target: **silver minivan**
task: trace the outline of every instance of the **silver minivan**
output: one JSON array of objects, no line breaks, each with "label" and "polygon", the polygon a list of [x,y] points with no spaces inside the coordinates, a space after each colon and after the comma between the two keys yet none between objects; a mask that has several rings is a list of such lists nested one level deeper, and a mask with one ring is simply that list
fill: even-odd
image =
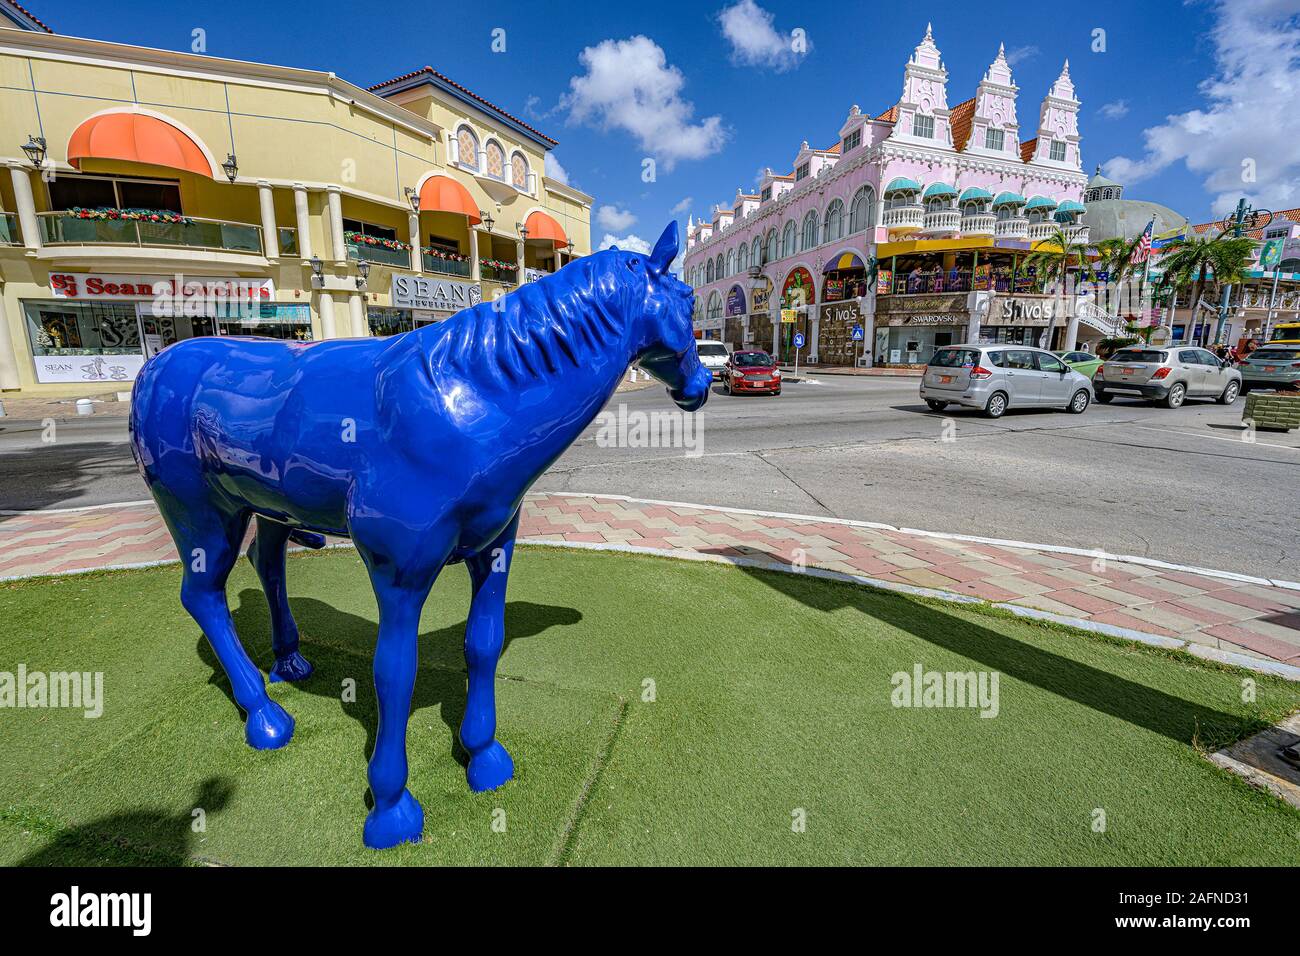
[{"label": "silver minivan", "polygon": [[992,418],[1001,417],[1008,408],[1052,407],[1079,414],[1087,410],[1092,398],[1092,387],[1088,378],[1072,369],[1056,356],[1042,349],[1017,345],[956,345],[938,349],[926,369],[920,387],[920,396],[933,411],[942,411],[950,404],[979,409]]},{"label": "silver minivan", "polygon": [[1118,350],[1106,360],[1093,376],[1093,384],[1097,400],[1105,404],[1118,395],[1157,401],[1169,408],[1179,408],[1187,398],[1212,398],[1223,404],[1232,405],[1240,392],[1242,376],[1239,371],[1204,348],[1193,346],[1156,347],[1147,345],[1131,345]]}]

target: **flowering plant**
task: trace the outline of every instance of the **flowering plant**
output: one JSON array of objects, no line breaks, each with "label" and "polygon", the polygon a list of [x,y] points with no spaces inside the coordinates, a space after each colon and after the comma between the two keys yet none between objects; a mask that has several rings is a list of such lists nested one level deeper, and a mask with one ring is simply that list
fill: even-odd
[{"label": "flowering plant", "polygon": [[517,270],[517,263],[493,259],[480,259],[480,265],[486,267],[498,270],[513,272]]},{"label": "flowering plant", "polygon": [[352,244],[361,244],[398,251],[409,251],[411,247],[408,243],[397,240],[374,236],[354,231],[345,231],[344,236],[346,242]]},{"label": "flowering plant", "polygon": [[468,261],[468,256],[435,247],[430,247],[426,251],[431,258],[439,259],[456,262],[463,262]]},{"label": "flowering plant", "polygon": [[143,221],[170,224],[193,224],[192,219],[170,211],[139,208],[122,208],[100,207],[96,208],[74,207],[66,212],[77,219],[106,221],[110,220]]}]

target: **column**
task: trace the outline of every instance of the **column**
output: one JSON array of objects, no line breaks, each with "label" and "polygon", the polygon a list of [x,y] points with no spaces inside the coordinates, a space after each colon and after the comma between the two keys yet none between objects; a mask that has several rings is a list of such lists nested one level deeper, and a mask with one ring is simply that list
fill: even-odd
[{"label": "column", "polygon": [[348,255],[344,237],[341,208],[341,187],[331,185],[327,187],[328,216],[332,248],[331,253],[336,262],[347,262]]},{"label": "column", "polygon": [[1064,340],[1062,346],[1062,351],[1074,351],[1077,347],[1079,322],[1080,320],[1077,311],[1078,301],[1077,299],[1073,302],[1074,306],[1068,318]]},{"label": "column", "polygon": [[421,235],[419,217],[418,213],[413,212],[408,215],[408,234],[411,247],[411,268],[413,272],[419,273],[423,271],[423,263],[421,251]]},{"label": "column", "polygon": [[481,266],[480,262],[478,229],[473,226],[469,226],[469,252],[471,264],[471,281],[476,282],[481,281]]},{"label": "column", "polygon": [[359,291],[349,293],[348,303],[352,337],[365,337],[367,333],[366,326],[366,313],[363,293]]},{"label": "column", "polygon": [[327,339],[337,338],[336,332],[334,310],[334,305],[331,293],[322,289],[318,293],[318,306],[321,322],[322,338]]},{"label": "column", "polygon": [[29,249],[37,249],[42,246],[29,173],[21,163],[10,163],[10,171],[15,197],[15,203],[24,245]]},{"label": "column", "polygon": [[525,243],[523,239],[518,239],[516,243],[517,249],[517,265],[516,280],[518,284],[523,284],[524,280],[525,258]]},{"label": "column", "polygon": [[0,389],[16,389],[20,387],[17,359],[7,317],[5,300],[2,289],[0,291]]},{"label": "column", "polygon": [[293,186],[298,246],[298,255],[304,260],[312,258],[312,252],[309,211],[306,187],[300,183],[294,183]]},{"label": "column", "polygon": [[819,361],[819,344],[820,318],[825,305],[817,305],[812,307],[812,313],[811,326],[808,344],[807,362],[811,364]]},{"label": "column", "polygon": [[272,188],[268,181],[258,181],[257,185],[259,196],[259,201],[264,250],[265,257],[270,260],[277,260],[280,254],[278,232],[275,214]]}]

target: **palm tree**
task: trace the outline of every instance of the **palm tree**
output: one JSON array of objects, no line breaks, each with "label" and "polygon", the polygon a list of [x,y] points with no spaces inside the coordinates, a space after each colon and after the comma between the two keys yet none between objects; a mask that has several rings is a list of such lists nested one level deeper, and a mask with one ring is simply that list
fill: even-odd
[{"label": "palm tree", "polygon": [[1241,281],[1252,258],[1256,243],[1253,239],[1222,232],[1215,236],[1197,235],[1180,240],[1163,261],[1165,280],[1176,288],[1192,281],[1191,310],[1187,326],[1187,340],[1189,344],[1196,324],[1196,313],[1202,294],[1211,278],[1219,286]]},{"label": "palm tree", "polygon": [[[1050,285],[1054,285],[1064,294],[1069,273],[1075,269],[1085,278],[1092,276],[1092,268],[1087,256],[1087,246],[1076,241],[1057,224],[1049,236],[1040,242],[1039,246],[1025,261],[1025,266],[1033,269],[1044,290]],[[1047,330],[1045,347],[1050,348],[1055,328],[1057,310],[1053,309]]]}]

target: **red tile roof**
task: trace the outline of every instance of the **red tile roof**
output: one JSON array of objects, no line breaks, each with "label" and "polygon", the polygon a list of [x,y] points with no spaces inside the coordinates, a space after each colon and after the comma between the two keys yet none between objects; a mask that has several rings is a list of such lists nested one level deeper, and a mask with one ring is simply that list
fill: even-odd
[{"label": "red tile roof", "polygon": [[898,109],[896,104],[876,117],[877,120],[893,123],[897,121],[898,115]]},{"label": "red tile roof", "polygon": [[15,0],[0,0],[7,5],[13,7],[26,17],[34,22],[48,33],[55,33],[52,29],[33,14],[27,10]]},{"label": "red tile roof", "polygon": [[525,122],[429,66],[425,66],[420,69],[368,87],[369,91],[379,93],[382,97],[382,89],[415,77],[427,74],[449,85],[485,106],[492,111],[501,115],[541,138],[553,146],[558,145],[557,141],[546,135]]},{"label": "red tile roof", "polygon": [[952,108],[950,116],[950,124],[954,148],[959,151],[963,150],[967,144],[971,133],[973,117],[977,98],[973,97],[958,104]]},{"label": "red tile roof", "polygon": [[[1300,208],[1293,208],[1275,212],[1269,229],[1281,219],[1285,219],[1291,222],[1300,223]],[[1192,230],[1199,234],[1205,234],[1213,230],[1217,231],[1221,229],[1223,220],[1215,221],[1193,225]],[[1265,228],[1244,231],[1243,235],[1259,240],[1264,238]]]},{"label": "red tile roof", "polygon": [[1029,163],[1033,157],[1036,148],[1037,138],[1020,143],[1020,153],[1022,162]]}]

